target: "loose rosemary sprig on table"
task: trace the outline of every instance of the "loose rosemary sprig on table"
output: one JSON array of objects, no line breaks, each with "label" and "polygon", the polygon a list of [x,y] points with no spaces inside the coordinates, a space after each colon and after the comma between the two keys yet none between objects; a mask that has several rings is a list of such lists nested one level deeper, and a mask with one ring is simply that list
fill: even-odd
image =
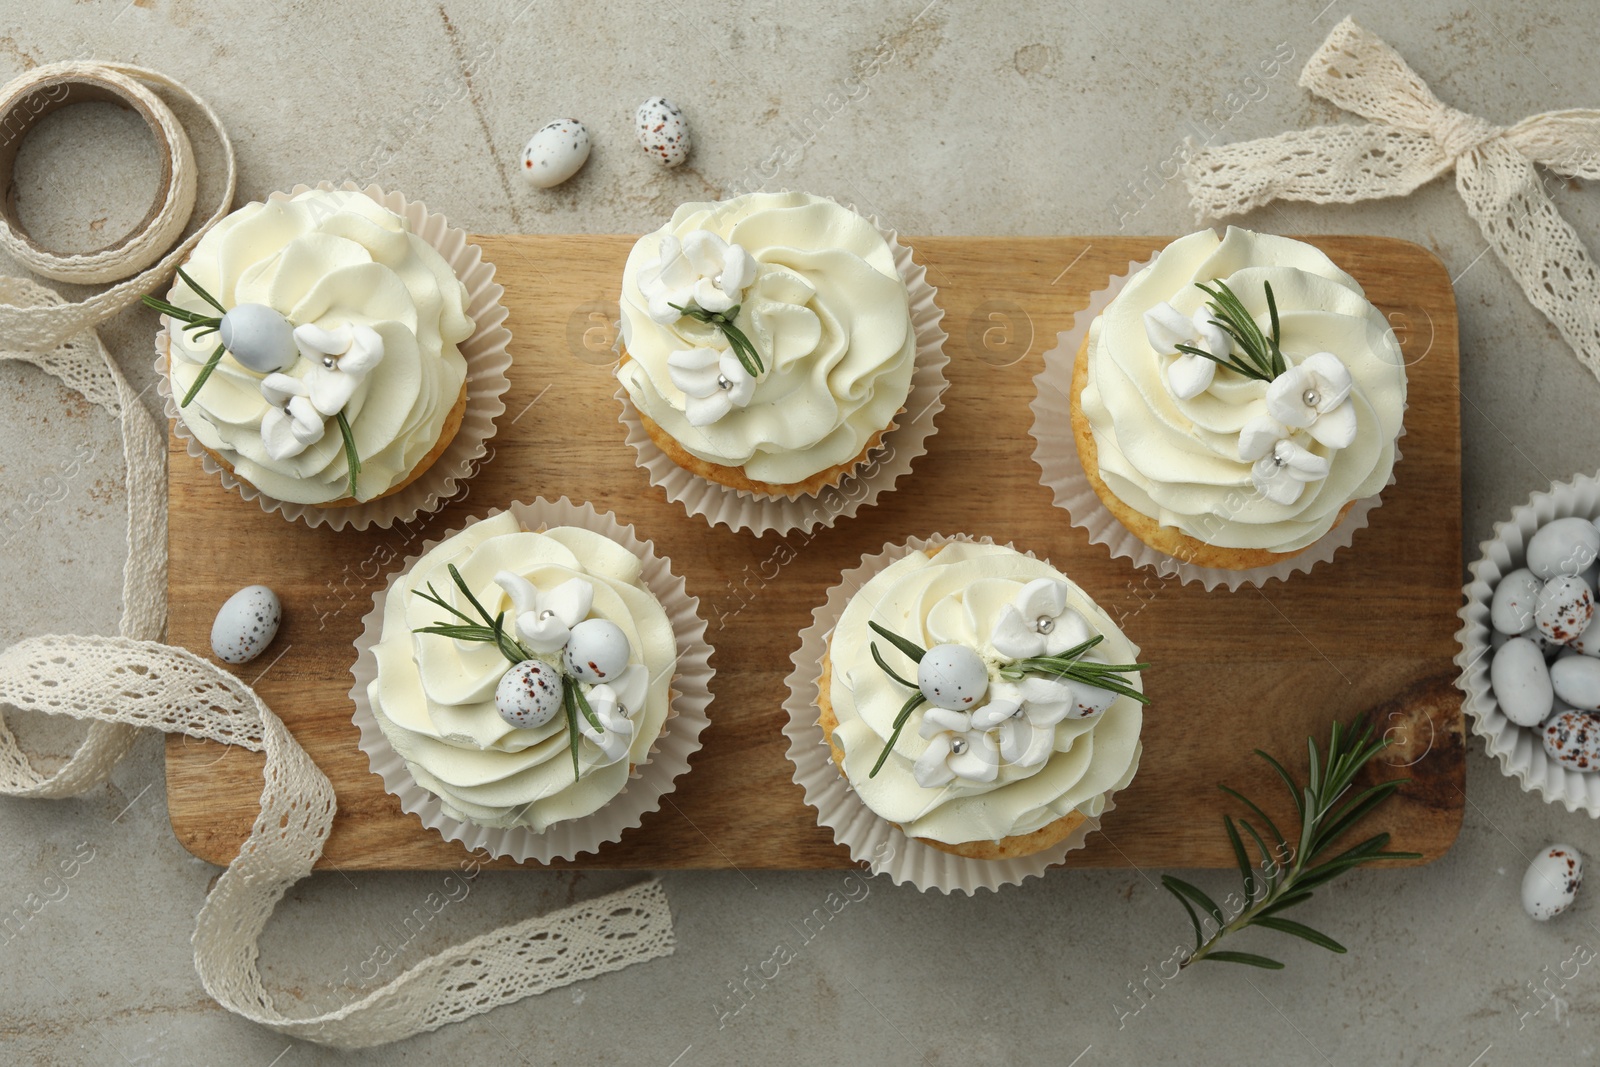
[{"label": "loose rosemary sprig on table", "polygon": [[[1107,664],[1085,661],[1080,658],[1104,640],[1103,635],[1097,635],[1054,656],[1026,658],[1009,663],[1000,669],[1001,676],[1015,681],[1030,673],[1040,673],[1093,685],[1148,705],[1149,699],[1116,676],[1146,669],[1149,664]],[[927,700],[917,683],[903,678],[888,665],[874,641],[869,647],[874,661],[891,679],[912,691],[894,719],[892,732],[868,776],[874,778],[887,760],[912,713]],[[926,651],[914,642],[869,620],[869,627],[892,644],[915,663],[920,663]]]},{"label": "loose rosemary sprig on table", "polygon": [[1175,345],[1178,351],[1202,357],[1234,370],[1246,377],[1269,382],[1285,372],[1287,365],[1279,346],[1280,328],[1278,312],[1270,283],[1263,282],[1271,324],[1271,336],[1263,334],[1253,317],[1225,282],[1217,280],[1212,287],[1204,283],[1194,283],[1211,298],[1208,304],[1215,317],[1210,321],[1223,329],[1245,354],[1243,359],[1231,353],[1224,359],[1202,348],[1185,344]]},{"label": "loose rosemary sprig on table", "polygon": [[695,306],[686,307],[674,304],[668,305],[685,316],[717,327],[728,342],[729,346],[745,371],[753,378],[758,376],[764,371],[764,365],[756,348],[749,339],[735,324],[741,305],[735,305],[724,312],[710,312]]},{"label": "loose rosemary sprig on table", "polygon": [[[176,273],[191,289],[218,312],[216,316],[205,315],[176,305],[151,295],[144,295],[141,299],[144,304],[184,324],[182,328],[186,331],[191,331],[191,338],[196,340],[221,329],[221,316],[227,312],[214,297],[179,268]],[[225,350],[225,346],[219,343],[180,403],[180,407],[187,406],[194,398],[216,368]]]},{"label": "loose rosemary sprig on table", "polygon": [[[1280,912],[1311,899],[1314,889],[1356,866],[1383,860],[1420,859],[1419,853],[1383,851],[1392,835],[1382,832],[1329,858],[1323,857],[1338,840],[1388,798],[1409,779],[1391,779],[1369,787],[1346,800],[1345,796],[1358,773],[1391,742],[1386,738],[1373,739],[1371,725],[1360,718],[1348,726],[1333,722],[1325,758],[1313,737],[1307,740],[1309,766],[1306,786],[1298,786],[1281,763],[1262,750],[1254,751],[1274,769],[1289,791],[1302,825],[1296,846],[1292,846],[1261,807],[1227,786],[1218,787],[1250,809],[1275,845],[1275,852],[1251,822],[1225,815],[1224,823],[1244,884],[1245,909],[1229,921],[1220,906],[1199,888],[1170,875],[1162,876],[1162,885],[1182,903],[1196,933],[1196,949],[1180,966],[1206,960],[1237,963],[1268,969],[1283,969],[1283,963],[1257,954],[1215,949],[1227,935],[1252,926],[1288,933],[1339,954],[1347,951],[1339,942],[1305,925],[1281,917]],[[1242,827],[1260,852],[1262,862],[1254,864],[1238,830]],[[1194,906],[1206,912],[1218,929],[1207,938]]]},{"label": "loose rosemary sprig on table", "polygon": [[[461,611],[440,596],[430,582],[425,590],[412,590],[421,598],[442,608],[457,618],[460,622],[441,622],[418,628],[412,632],[449,637],[453,639],[494,644],[504,657],[514,665],[535,658],[535,653],[506,631],[504,611],[492,617],[471,591],[454,564],[448,564],[447,569],[456,586],[482,618],[482,623]],[[577,716],[582,715],[596,731],[604,732],[604,728],[575,679],[562,672],[562,701],[567,720],[575,782],[579,779],[579,744],[581,736]]]}]

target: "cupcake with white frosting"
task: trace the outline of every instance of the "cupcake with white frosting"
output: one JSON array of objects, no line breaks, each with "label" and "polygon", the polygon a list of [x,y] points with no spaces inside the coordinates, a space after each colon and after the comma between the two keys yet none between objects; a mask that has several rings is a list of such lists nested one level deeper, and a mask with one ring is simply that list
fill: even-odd
[{"label": "cupcake with white frosting", "polygon": [[1058,846],[1104,812],[1113,794],[1131,782],[1139,761],[1144,698],[1136,649],[1103,610],[1052,565],[1003,546],[955,541],[908,552],[879,571],[851,596],[828,639],[816,697],[822,732],[840,770],[865,806],[914,840],[967,859],[1002,861],[1033,855]]},{"label": "cupcake with white frosting", "polygon": [[797,498],[836,485],[865,461],[895,426],[911,391],[919,344],[906,288],[889,243],[873,224],[829,199],[801,193],[752,193],[726,202],[682,204],[667,225],[637,241],[624,269],[621,303],[622,354],[617,374],[653,443],[677,465],[710,482],[764,498]]},{"label": "cupcake with white frosting", "polygon": [[469,312],[469,292],[447,259],[403,217],[365,193],[349,190],[316,189],[246,205],[223,219],[199,242],[162,307],[168,322],[163,365],[176,414],[187,434],[229,475],[274,501],[306,508],[348,508],[393,496],[419,479],[444,455],[463,424],[468,404],[468,362],[462,347],[480,326]]},{"label": "cupcake with white frosting", "polygon": [[1223,237],[1207,229],[1175,241],[1130,278],[1090,326],[1076,357],[1071,390],[1073,435],[1088,481],[1112,516],[1143,543],[1183,564],[1237,571],[1268,567],[1305,551],[1330,532],[1358,500],[1376,496],[1390,482],[1406,401],[1406,373],[1398,341],[1383,314],[1367,300],[1360,284],[1306,242],[1229,227]]}]

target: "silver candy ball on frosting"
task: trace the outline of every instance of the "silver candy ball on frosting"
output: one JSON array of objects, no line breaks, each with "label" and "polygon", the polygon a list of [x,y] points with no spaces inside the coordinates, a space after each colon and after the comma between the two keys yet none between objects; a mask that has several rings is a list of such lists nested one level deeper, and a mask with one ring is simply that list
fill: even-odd
[{"label": "silver candy ball on frosting", "polygon": [[614,679],[627,667],[631,654],[631,648],[625,633],[612,621],[597,618],[585,620],[572,627],[564,658],[568,672],[581,681],[591,684],[596,684]]},{"label": "silver candy ball on frosting", "polygon": [[988,673],[983,661],[974,649],[958,644],[941,644],[927,650],[918,665],[917,682],[924,697],[935,706],[948,710],[967,711],[974,707],[987,691]]},{"label": "silver candy ball on frosting", "polygon": [[226,663],[237,665],[247,663],[259,656],[277,635],[281,619],[281,607],[277,595],[265,585],[252,585],[239,590],[222,605],[214,621],[211,636],[212,649],[217,658]]},{"label": "silver candy ball on frosting", "polygon": [[575,119],[568,118],[550,122],[536,132],[526,145],[521,158],[521,172],[535,187],[548,188],[561,184],[576,174],[583,166],[590,154],[590,137],[582,123]]},{"label": "silver candy ball on frosting", "polygon": [[679,166],[688,158],[691,142],[687,120],[682,111],[664,97],[652,97],[639,106],[636,113],[637,135],[640,143],[655,161],[668,168]]},{"label": "silver candy ball on frosting", "polygon": [[294,365],[300,354],[293,336],[293,328],[285,317],[275,309],[264,304],[246,303],[237,305],[222,315],[218,333],[220,342],[236,361],[248,369],[263,374],[283,371]]},{"label": "silver candy ball on frosting", "polygon": [[540,727],[552,720],[562,703],[563,679],[556,668],[541,660],[529,659],[515,665],[500,679],[495,696],[497,710],[501,718],[511,726],[524,729]]}]

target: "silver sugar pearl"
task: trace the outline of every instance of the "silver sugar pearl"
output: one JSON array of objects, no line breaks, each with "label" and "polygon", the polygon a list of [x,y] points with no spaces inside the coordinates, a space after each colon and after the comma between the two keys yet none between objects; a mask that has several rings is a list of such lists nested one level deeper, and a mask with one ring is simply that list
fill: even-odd
[{"label": "silver sugar pearl", "polygon": [[555,616],[554,610],[547,609],[539,613],[538,619],[541,623],[547,621]]},{"label": "silver sugar pearl", "polygon": [[1042,635],[1047,635],[1051,633],[1055,627],[1055,620],[1049,616],[1041,615],[1035,620],[1035,628],[1036,632]]},{"label": "silver sugar pearl", "polygon": [[1311,407],[1316,407],[1320,401],[1320,396],[1314,388],[1309,388],[1302,394],[1302,399],[1306,406]]},{"label": "silver sugar pearl", "polygon": [[328,369],[332,369],[336,366],[336,361],[334,357],[330,355],[325,355],[322,361],[324,368]]},{"label": "silver sugar pearl", "polygon": [[723,390],[731,390],[734,384],[724,375],[718,375],[717,382],[718,387]]},{"label": "silver sugar pearl", "polygon": [[952,754],[957,755],[963,754],[967,751],[969,746],[967,741],[962,738],[957,738],[952,741],[951,748]]},{"label": "silver sugar pearl", "polygon": [[1014,710],[1010,717],[1013,719],[1022,719],[1024,714],[1023,707],[1019,705],[1017,709]]}]

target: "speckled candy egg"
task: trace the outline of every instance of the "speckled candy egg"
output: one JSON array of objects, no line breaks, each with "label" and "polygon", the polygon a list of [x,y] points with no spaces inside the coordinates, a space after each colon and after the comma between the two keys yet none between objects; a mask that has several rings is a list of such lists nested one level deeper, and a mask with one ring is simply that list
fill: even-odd
[{"label": "speckled candy egg", "polygon": [[967,646],[956,644],[940,644],[928,650],[918,664],[917,681],[923,696],[935,706],[949,710],[968,711],[986,694],[988,683],[987,668],[978,653]]},{"label": "speckled candy egg", "polygon": [[245,367],[258,373],[267,374],[287,370],[299,359],[299,350],[294,340],[292,327],[286,318],[274,308],[263,304],[248,303],[237,305],[222,315],[217,337],[235,360]]},{"label": "speckled candy egg", "polygon": [[613,622],[603,619],[588,619],[573,627],[564,655],[567,670],[576,678],[591,685],[613,679],[627,667],[631,654],[631,648],[625,633]]},{"label": "speckled candy egg", "polygon": [[561,706],[563,681],[559,671],[548,663],[534,658],[517,663],[503,675],[497,687],[495,697],[497,710],[501,718],[511,726],[524,729],[541,727],[551,721]]},{"label": "speckled candy egg", "polygon": [[1582,882],[1583,862],[1581,854],[1572,846],[1558,843],[1547,847],[1535,856],[1524,875],[1521,889],[1522,903],[1528,915],[1538,921],[1546,921],[1562,913],[1572,904]]},{"label": "speckled candy egg", "polygon": [[1558,763],[1573,770],[1584,772],[1600,771],[1600,721],[1594,716],[1581,711],[1567,711],[1554,715],[1543,727],[1543,745],[1547,754]]},{"label": "speckled candy egg", "polygon": [[265,585],[252,585],[239,590],[222,605],[214,621],[211,636],[212,649],[217,658],[228,664],[245,664],[256,658],[272,642],[278,631],[281,619],[281,606],[276,594]]},{"label": "speckled candy egg", "polygon": [[1526,551],[1526,566],[1537,577],[1548,580],[1559,575],[1579,575],[1595,562],[1600,553],[1600,530],[1591,520],[1575,517],[1555,519],[1539,528],[1529,540]]},{"label": "speckled candy egg", "polygon": [[1107,710],[1116,699],[1117,694],[1109,690],[1079,681],[1072,681],[1071,686],[1074,696],[1074,705],[1070,717],[1076,719],[1089,719],[1100,715]]},{"label": "speckled candy egg", "polygon": [[589,157],[591,145],[587,130],[578,120],[569,118],[554,121],[539,129],[528,142],[521,157],[521,172],[535,187],[548,188],[561,184],[576,174]]},{"label": "speckled candy egg", "polygon": [[1575,575],[1558,575],[1543,583],[1536,600],[1534,616],[1535,626],[1553,641],[1564,645],[1578,637],[1587,628],[1594,614],[1593,594],[1582,578]]},{"label": "speckled candy egg", "polygon": [[1495,588],[1491,603],[1490,620],[1495,631],[1502,634],[1517,635],[1526,632],[1533,624],[1536,601],[1543,583],[1529,569],[1521,568],[1506,574]]},{"label": "speckled candy egg", "polygon": [[653,97],[641,104],[635,113],[638,141],[655,161],[668,168],[676,167],[685,161],[692,149],[688,123],[682,111],[664,97]]},{"label": "speckled candy egg", "polygon": [[1508,719],[1517,725],[1533,727],[1549,716],[1554,698],[1551,673],[1538,646],[1523,636],[1508,640],[1495,654],[1490,666],[1491,685],[1497,702]]}]

